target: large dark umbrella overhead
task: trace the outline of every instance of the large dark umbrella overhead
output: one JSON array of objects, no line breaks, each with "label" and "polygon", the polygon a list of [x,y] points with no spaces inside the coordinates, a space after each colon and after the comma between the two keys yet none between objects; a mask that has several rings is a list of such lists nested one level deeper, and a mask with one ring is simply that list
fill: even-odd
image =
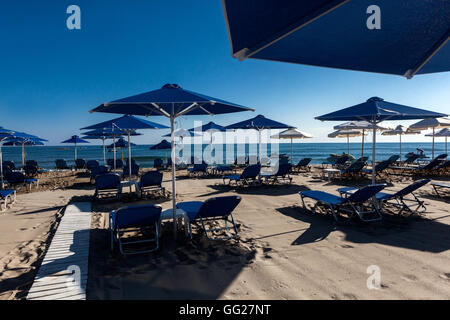
[{"label": "large dark umbrella overhead", "polygon": [[60,143],[74,144],[75,156],[75,162],[77,159],[77,144],[84,143],[90,143],[90,142],[80,138],[79,136],[75,135],[69,139],[62,142]]},{"label": "large dark umbrella overhead", "polygon": [[376,136],[377,124],[382,121],[389,120],[405,120],[446,117],[445,114],[435,112],[421,109],[388,102],[378,97],[372,97],[363,103],[320,116],[315,118],[318,120],[325,121],[348,121],[361,120],[370,122],[373,127],[372,164],[372,183],[375,184],[375,164]]},{"label": "large dark umbrella overhead", "polygon": [[[167,126],[156,123],[146,120],[135,117],[128,114],[121,117],[106,121],[93,125],[83,128],[80,130],[91,129],[110,129],[117,128],[127,133],[128,139],[128,145],[129,167],[129,174],[130,180],[132,172],[130,138],[131,134],[137,129],[161,129],[168,128]],[[130,185],[130,192],[131,190],[131,183]]]},{"label": "large dark umbrella overhead", "polygon": [[[254,111],[252,109],[222,100],[183,89],[178,84],[166,84],[160,89],[102,104],[89,112],[100,112],[126,114],[141,115],[147,116],[154,115],[158,115],[168,117],[171,123],[171,153],[172,159],[175,159],[174,136],[174,119],[180,116],[195,115],[209,115],[222,114],[245,111]],[[174,237],[176,237],[176,190],[175,161],[172,161],[172,203],[174,226]]]},{"label": "large dark umbrella overhead", "polygon": [[256,117],[246,120],[230,125],[226,126],[226,129],[253,129],[258,131],[259,138],[258,140],[259,150],[259,154],[258,159],[261,160],[261,134],[262,130],[269,129],[291,129],[295,127],[273,120],[267,118],[262,115],[255,116]]},{"label": "large dark umbrella overhead", "polygon": [[358,1],[338,0],[295,1],[287,0],[275,1],[271,0],[222,0],[233,56],[241,60],[249,58],[287,62],[317,66],[400,75],[410,78],[417,74],[421,74],[450,71],[450,47],[449,43],[450,29],[450,2],[443,0],[382,0],[374,1],[362,0]]}]

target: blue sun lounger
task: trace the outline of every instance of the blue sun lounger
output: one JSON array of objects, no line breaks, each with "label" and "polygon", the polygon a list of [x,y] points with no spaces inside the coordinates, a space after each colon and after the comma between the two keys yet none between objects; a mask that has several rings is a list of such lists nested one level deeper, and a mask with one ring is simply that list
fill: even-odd
[{"label": "blue sun lounger", "polygon": [[164,197],[165,193],[165,189],[162,185],[163,173],[159,171],[149,171],[142,175],[141,177],[138,186],[140,193],[141,196],[151,193],[156,192],[161,192]]},{"label": "blue sun lounger", "polygon": [[450,195],[450,183],[442,182],[433,182],[432,185],[437,195],[442,198],[446,195]]},{"label": "blue sun lounger", "polygon": [[36,178],[27,178],[22,172],[14,171],[12,172],[5,172],[4,177],[8,184],[14,187],[17,186],[26,186],[27,190],[31,190],[31,187],[34,183],[38,188],[39,184],[39,180]]},{"label": "blue sun lounger", "polygon": [[261,164],[253,164],[255,165],[250,165],[244,169],[242,173],[239,175],[227,175],[223,177],[223,183],[226,184],[226,180],[228,180],[228,185],[230,185],[232,181],[238,186],[239,184],[244,185],[249,185],[256,182],[260,173],[261,168]]},{"label": "blue sun lounger", "polygon": [[291,170],[291,164],[280,164],[278,167],[277,171],[275,173],[271,172],[264,172],[260,173],[260,178],[264,180],[265,183],[269,183],[274,184],[280,181],[281,180],[284,182],[288,181],[289,184],[293,183],[292,182],[292,178],[289,174]]},{"label": "blue sun lounger", "polygon": [[[114,246],[117,242],[121,255],[128,255],[153,252],[159,249],[159,223],[162,209],[160,205],[142,205],[140,206],[134,206],[124,207],[110,213],[109,218],[109,228],[111,240],[111,251],[114,251]],[[154,238],[141,239],[137,240],[136,237],[124,239],[123,236],[125,233],[141,231],[145,234],[144,230],[151,230],[154,229]],[[153,247],[149,249],[133,250],[125,250],[124,246],[137,245],[144,243],[154,243]]]},{"label": "blue sun lounger", "polygon": [[292,171],[295,171],[300,172],[301,170],[310,171],[311,171],[311,166],[309,166],[309,165],[312,160],[312,158],[302,158],[296,165],[292,167]]},{"label": "blue sun lounger", "polygon": [[[311,190],[299,192],[304,209],[307,209],[304,198],[308,198],[316,200],[316,205],[321,204],[330,208],[335,221],[339,221],[338,216],[340,212],[344,212],[348,214],[350,219],[351,218],[356,215],[364,222],[378,221],[382,219],[382,217],[375,203],[372,198],[386,186],[378,184],[379,185],[371,185],[362,188],[345,198],[321,191],[315,191]],[[371,218],[366,218],[370,215],[374,216]]]},{"label": "blue sun lounger", "polygon": [[114,196],[117,198],[119,197],[120,191],[121,180],[119,175],[114,173],[108,173],[104,174],[97,175],[95,180],[96,184],[95,192],[94,194],[94,198],[99,199],[105,197],[109,197]]},{"label": "blue sun lounger", "polygon": [[2,211],[6,210],[8,205],[10,204],[14,204],[16,200],[16,194],[15,190],[9,189],[7,190],[0,190],[0,211]]},{"label": "blue sun lounger", "polygon": [[[404,211],[408,211],[410,214],[423,213],[426,211],[426,208],[423,201],[418,198],[414,193],[414,192],[428,183],[431,179],[423,179],[417,181],[398,191],[393,193],[380,192],[376,194],[376,200],[380,205],[380,209],[383,204],[391,205],[399,209],[398,214],[401,215]],[[338,189],[338,192],[344,197],[355,192],[357,188],[348,187]],[[412,199],[405,197],[411,195]],[[408,203],[413,203],[409,205]]]},{"label": "blue sun lounger", "polygon": [[[217,197],[208,199],[203,202],[199,201],[181,202],[177,204],[177,208],[183,210],[189,218],[189,222],[188,226],[191,239],[192,237],[192,228],[191,224],[193,221],[200,220],[202,228],[207,238],[211,240],[225,240],[233,238],[237,236],[238,230],[232,214],[233,211],[241,201],[241,196],[226,196],[224,197]],[[219,221],[224,220],[225,226],[211,229],[207,229],[204,222],[213,221]],[[228,236],[218,237],[213,237],[213,233],[217,231],[230,231],[232,228],[235,233]],[[227,226],[229,222],[231,222],[231,227]],[[230,217],[231,221],[229,221]]]}]

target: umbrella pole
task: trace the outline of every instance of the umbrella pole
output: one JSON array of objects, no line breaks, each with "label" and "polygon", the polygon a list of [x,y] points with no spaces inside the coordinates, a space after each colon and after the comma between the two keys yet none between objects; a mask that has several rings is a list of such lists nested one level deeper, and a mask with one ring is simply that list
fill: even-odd
[{"label": "umbrella pole", "polygon": [[[177,238],[177,229],[176,208],[176,186],[175,165],[175,161],[172,161],[172,198],[173,222],[174,230],[173,228],[174,236],[174,240],[178,239]],[[172,103],[172,112],[170,117],[171,127],[171,154],[173,160],[175,157],[174,138],[174,106]]]},{"label": "umbrella pole", "polygon": [[435,133],[435,129],[433,126],[432,141],[432,159],[434,159],[434,143]]},{"label": "umbrella pole", "polygon": [[75,141],[75,160],[74,158],[75,162],[77,158],[77,145]]},{"label": "umbrella pole", "polygon": [[376,174],[375,170],[376,162],[376,158],[375,154],[376,150],[375,144],[376,146],[376,124],[377,123],[373,122],[373,130],[372,155],[372,185],[375,185],[376,181]]},{"label": "umbrella pole", "polygon": [[261,162],[261,130],[258,130],[259,136],[258,151],[258,160],[260,164]]},{"label": "umbrella pole", "polygon": [[293,157],[293,140],[291,137],[291,163],[294,164]]},{"label": "umbrella pole", "polygon": [[0,145],[0,174],[1,182],[1,186],[0,186],[2,190],[4,188],[3,171],[3,163],[2,156],[1,143]]},{"label": "umbrella pole", "polygon": [[400,161],[402,161],[402,133],[399,134],[400,142]]},{"label": "umbrella pole", "polygon": [[365,157],[364,156],[364,140],[365,136],[364,138],[365,133],[365,129],[363,129],[362,134],[362,147],[361,158]]},{"label": "umbrella pole", "polygon": [[129,183],[130,193],[132,192],[131,187],[131,176],[132,172],[131,157],[131,153],[130,136],[130,131],[128,131],[128,148],[129,164],[129,177],[130,185]]},{"label": "umbrella pole", "polygon": [[347,145],[348,153],[347,151],[348,155],[350,155],[350,151],[348,150],[350,150],[349,145],[349,134],[347,134]]},{"label": "umbrella pole", "polygon": [[25,166],[25,143],[22,143],[22,166]]},{"label": "umbrella pole", "polygon": [[105,144],[105,140],[106,139],[102,138],[103,146],[103,151],[104,165],[108,164],[106,162]]},{"label": "umbrella pole", "polygon": [[115,136],[113,136],[113,150],[114,166],[114,171],[116,171],[116,155],[115,140]]}]

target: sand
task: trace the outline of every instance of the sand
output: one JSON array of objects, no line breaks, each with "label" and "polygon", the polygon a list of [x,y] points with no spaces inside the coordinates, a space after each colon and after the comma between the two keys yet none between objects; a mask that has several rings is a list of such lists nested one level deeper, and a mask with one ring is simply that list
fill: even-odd
[{"label": "sand", "polygon": [[[169,198],[143,200],[129,199],[119,202],[110,201],[94,202],[93,207],[87,294],[88,299],[450,299],[450,200],[437,198],[429,184],[417,193],[426,202],[427,212],[425,217],[398,218],[389,216],[382,223],[367,224],[354,221],[336,224],[329,215],[315,214],[300,207],[299,191],[311,189],[332,192],[345,183],[325,181],[317,178],[317,173],[295,174],[292,185],[255,187],[239,189],[222,186],[219,178],[178,179],[177,201],[202,200],[215,196],[238,194],[243,198],[233,214],[239,224],[240,236],[237,240],[211,242],[194,227],[194,240],[187,240],[181,228],[176,243],[173,239],[171,223],[164,223],[160,250],[156,253],[125,257],[110,252],[107,215],[110,210],[129,204],[160,203],[164,209],[172,207]],[[0,216],[0,299],[22,298],[26,295],[27,283],[32,280],[60,214],[60,208],[71,199],[77,200],[93,194],[92,186],[76,181],[73,186],[62,190],[38,192],[21,195],[15,207]],[[371,266],[377,266],[380,270],[381,284],[379,289],[367,289],[367,269]],[[412,181],[395,181],[387,190],[396,190]],[[170,190],[170,173],[164,174],[164,186]]]}]

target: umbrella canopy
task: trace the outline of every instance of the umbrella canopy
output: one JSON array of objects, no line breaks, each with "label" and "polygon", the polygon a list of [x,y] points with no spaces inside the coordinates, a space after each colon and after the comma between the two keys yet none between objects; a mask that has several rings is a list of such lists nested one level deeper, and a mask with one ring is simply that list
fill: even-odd
[{"label": "umbrella canopy", "polygon": [[254,129],[258,131],[259,137],[258,143],[259,147],[258,155],[258,159],[261,160],[261,134],[262,130],[269,129],[291,129],[295,127],[287,125],[277,121],[273,120],[267,118],[262,115],[255,116],[257,117],[246,120],[230,125],[226,126],[226,129]]},{"label": "umbrella canopy", "polygon": [[39,141],[35,141],[29,140],[25,141],[21,139],[17,138],[12,138],[10,139],[6,139],[4,143],[3,142],[3,146],[23,146],[21,145],[30,146],[41,146],[45,144]]},{"label": "umbrella canopy", "polygon": [[293,164],[293,139],[301,139],[312,138],[312,135],[309,134],[301,131],[295,128],[291,129],[288,129],[277,134],[271,136],[271,138],[276,139],[290,139],[291,143],[291,161]]},{"label": "umbrella canopy", "polygon": [[[116,128],[122,131],[127,133],[128,139],[128,145],[129,167],[129,176],[131,180],[132,169],[131,158],[131,152],[130,137],[132,132],[135,132],[136,129],[159,129],[168,128],[167,126],[156,123],[146,120],[135,117],[128,114],[121,117],[106,121],[93,125],[81,129],[83,130],[88,129],[101,129]],[[116,164],[116,160],[114,155],[114,167]],[[131,183],[130,185],[130,193],[131,191]]]},{"label": "umbrella canopy", "polygon": [[202,125],[202,126],[189,129],[188,131],[193,132],[200,132],[204,133],[206,132],[210,133],[210,149],[212,150],[213,137],[213,133],[216,132],[226,132],[227,129],[226,128],[211,121],[206,124]]},{"label": "umbrella canopy", "polygon": [[361,130],[337,130],[327,135],[330,138],[347,138],[347,154],[350,154],[349,138],[352,137],[357,137],[361,136],[363,137],[368,134],[366,133],[365,133]]},{"label": "umbrella canopy", "polygon": [[[114,143],[107,146],[108,149],[121,148],[128,148],[129,144],[128,143],[125,139],[121,137],[121,138],[118,139],[117,142]],[[136,146],[136,144],[130,142],[131,147],[132,146]]]},{"label": "umbrella canopy", "polygon": [[[180,128],[174,131],[174,136],[177,137],[182,138],[180,139],[187,137],[199,136],[199,134],[195,133],[195,132]],[[163,136],[164,137],[171,137],[171,133],[169,133]]]},{"label": "umbrella canopy", "polygon": [[90,143],[90,142],[80,138],[79,136],[75,135],[69,139],[62,142],[61,143],[75,144],[74,145],[74,159],[76,162],[77,158],[77,144],[84,143]]},{"label": "umbrella canopy", "polygon": [[[364,157],[364,145],[365,131],[368,130],[373,130],[373,125],[366,121],[349,121],[351,122],[346,122],[342,124],[332,127],[336,130],[362,130],[362,144],[361,157]],[[378,125],[377,124],[376,129],[380,131],[388,130],[391,128],[383,127]]]},{"label": "umbrella canopy", "polygon": [[[177,84],[166,84],[160,89],[102,104],[89,112],[100,112],[126,114],[141,115],[147,116],[154,115],[164,116],[170,118],[171,126],[171,153],[172,159],[175,159],[174,136],[174,119],[180,116],[189,115],[211,115],[247,111],[254,111],[252,109],[222,100],[187,90],[183,89]],[[174,237],[176,238],[177,225],[176,218],[176,190],[175,161],[172,161],[172,205],[174,225]]]},{"label": "umbrella canopy", "polygon": [[384,101],[383,99],[376,97],[372,97],[363,103],[320,116],[315,118],[322,121],[355,121],[364,120],[369,122],[373,125],[372,162],[372,183],[375,184],[375,168],[376,134],[376,125],[380,122],[386,120],[404,120],[430,118],[445,117],[445,114],[434,112]]},{"label": "umbrella canopy", "polygon": [[378,0],[375,4],[371,1],[327,0],[305,1],[242,0],[222,0],[231,46],[232,56],[241,60],[248,58],[286,62],[326,67],[400,75],[410,78],[417,74],[423,74],[450,71],[449,19],[450,13],[450,2],[439,0],[408,0],[404,1]]},{"label": "umbrella canopy", "polygon": [[[450,135],[450,130],[448,128],[444,128],[434,134],[434,137],[445,137],[445,153],[447,153],[447,139]],[[433,137],[433,136],[432,132],[431,134],[427,134],[424,136],[429,136]]]},{"label": "umbrella canopy", "polygon": [[166,150],[171,149],[171,144],[166,140],[162,140],[161,142],[151,147],[150,146],[150,150],[165,150],[165,158],[167,164],[167,155]]},{"label": "umbrella canopy", "polygon": [[434,144],[435,130],[441,128],[450,127],[450,119],[446,118],[434,118],[430,119],[425,119],[416,123],[411,125],[409,128],[412,130],[425,130],[432,129],[432,157],[434,160]]},{"label": "umbrella canopy", "polygon": [[400,162],[402,159],[402,135],[407,135],[420,134],[420,131],[415,131],[407,129],[405,126],[399,125],[395,128],[396,129],[384,131],[383,130],[382,135],[388,135],[392,136],[395,135],[399,135],[400,151]]}]

